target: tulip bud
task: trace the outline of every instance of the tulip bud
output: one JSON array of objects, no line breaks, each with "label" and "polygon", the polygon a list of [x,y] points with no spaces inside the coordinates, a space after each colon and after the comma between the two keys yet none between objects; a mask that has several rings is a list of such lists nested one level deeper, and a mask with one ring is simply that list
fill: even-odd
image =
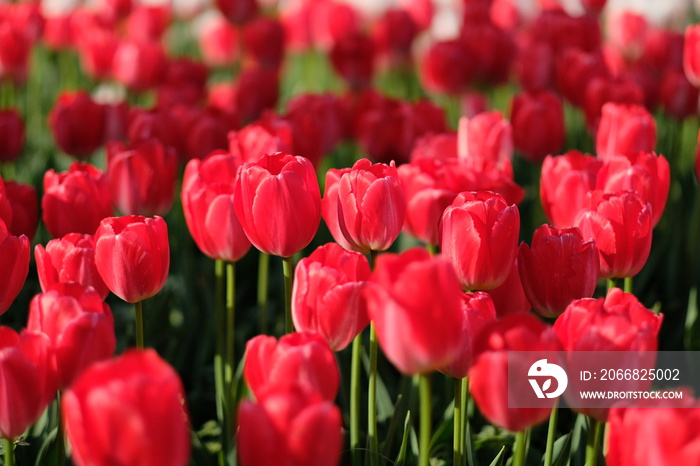
[{"label": "tulip bud", "polygon": [[65,92],[60,95],[49,115],[49,125],[57,145],[62,150],[68,154],[78,158],[87,158],[104,143],[105,114],[104,107],[98,104],[83,90],[72,93]]}]

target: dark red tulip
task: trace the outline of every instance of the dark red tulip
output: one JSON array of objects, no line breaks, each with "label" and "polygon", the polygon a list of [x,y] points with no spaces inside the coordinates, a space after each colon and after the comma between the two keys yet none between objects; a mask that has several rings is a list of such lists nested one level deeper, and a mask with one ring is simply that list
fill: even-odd
[{"label": "dark red tulip", "polygon": [[69,233],[79,233],[94,234],[102,219],[113,216],[113,206],[107,178],[101,170],[87,163],[74,162],[66,172],[57,173],[52,169],[46,172],[44,176],[44,194],[42,198],[42,218],[50,234],[55,238],[59,238]]},{"label": "dark red tulip", "polygon": [[470,81],[472,74],[469,68],[461,65],[469,60],[468,52],[461,40],[449,40],[432,43],[426,52],[420,64],[421,80],[428,91],[458,95],[466,89]]},{"label": "dark red tulip", "polygon": [[614,278],[631,277],[637,274],[645,264],[650,252],[652,239],[652,206],[642,201],[636,192],[625,192],[616,194],[593,191],[588,196],[588,205],[576,218],[575,223],[586,240],[593,239],[598,247],[600,259],[600,277],[605,278]]},{"label": "dark red tulip", "polygon": [[0,386],[0,402],[5,408],[0,411],[0,438],[13,439],[19,436],[38,419],[55,395],[56,391],[55,373],[50,365],[53,355],[50,342],[47,335],[23,331],[19,335],[12,328],[1,326],[0,331],[0,371],[3,375],[3,382]]},{"label": "dark red tulip", "polygon": [[181,199],[185,217],[190,233],[201,251],[211,258],[235,263],[244,256],[250,248],[251,244],[242,227],[234,209],[234,187],[237,171],[241,163],[239,159],[228,153],[213,153],[203,160],[194,159],[187,163],[182,184]]},{"label": "dark red tulip", "polygon": [[241,26],[245,24],[257,16],[259,10],[259,6],[257,0],[216,0],[215,4],[218,9],[228,21],[234,25]]},{"label": "dark red tulip", "polygon": [[526,408],[508,407],[511,396],[508,391],[516,385],[508,382],[509,364],[522,369],[521,373],[527,374],[529,368],[535,361],[537,352],[561,351],[561,346],[552,329],[531,314],[517,314],[508,316],[487,324],[478,335],[474,346],[475,362],[469,371],[470,391],[479,410],[491,423],[514,432],[539,424],[548,418],[555,400],[551,399],[548,404],[536,407]]},{"label": "dark red tulip", "polygon": [[506,279],[515,259],[520,226],[520,218],[518,208],[514,205],[508,205],[502,196],[489,192],[463,192],[456,197],[451,206],[447,207],[442,215],[440,249],[454,266],[464,289],[469,290],[488,290],[501,285]]},{"label": "dark red tulip", "polygon": [[11,109],[2,109],[0,112],[0,162],[11,162],[17,160],[21,154],[24,145],[25,133],[25,126],[24,121],[18,111]]},{"label": "dark red tulip", "polygon": [[256,396],[256,401],[246,400],[241,402],[238,412],[237,448],[239,461],[242,466],[277,466],[281,464],[288,466],[334,466],[339,464],[343,447],[342,418],[340,411],[331,401],[325,400],[312,391],[306,390],[299,386],[294,385],[290,387],[273,387]]},{"label": "dark red tulip", "polygon": [[104,143],[105,113],[104,108],[98,104],[84,91],[65,92],[60,95],[49,115],[49,124],[55,141],[59,148],[68,154],[78,158],[87,158]]},{"label": "dark red tulip", "polygon": [[0,268],[0,315],[6,312],[10,307],[22,288],[28,275],[30,254],[29,251],[30,243],[28,238],[24,234],[18,237],[11,234],[7,229],[4,222],[0,218],[0,255],[3,259],[3,267]]},{"label": "dark red tulip", "polygon": [[244,376],[250,390],[257,397],[271,389],[298,386],[317,394],[326,401],[334,400],[338,391],[340,380],[339,370],[332,350],[321,336],[315,334],[294,332],[277,339],[273,337],[260,335],[248,341],[246,349]]},{"label": "dark red tulip", "polygon": [[[79,465],[98,464],[127,464],[135,466],[183,466],[189,463],[191,443],[189,422],[183,386],[176,372],[152,350],[130,350],[116,358],[95,364],[88,368],[62,396],[62,412],[67,436],[71,444],[73,460]],[[124,448],[114,448],[115,442]]]},{"label": "dark red tulip", "polygon": [[160,141],[152,140],[144,142],[137,143],[130,147],[120,142],[111,142],[107,148],[107,168],[106,173],[113,201],[116,207],[122,214],[150,216],[155,215],[165,215],[170,209],[174,198],[178,172],[178,157],[173,149],[165,146]]},{"label": "dark red tulip", "polygon": [[375,68],[375,45],[371,38],[363,33],[359,32],[354,32],[341,37],[335,41],[329,53],[329,57],[334,70],[348,85],[351,89],[356,90],[364,89],[370,85],[372,80]]},{"label": "dark red tulip", "polygon": [[[399,235],[405,221],[406,203],[404,192],[399,179],[395,164],[373,164],[367,159],[361,159],[349,170],[343,172],[338,178],[336,191],[332,185],[334,177],[327,174],[324,210],[329,216],[325,219],[334,237],[340,236],[356,251],[366,254],[372,251],[383,251],[389,248]],[[333,222],[337,217],[337,225]],[[338,212],[331,212],[334,208]]]},{"label": "dark red tulip", "polygon": [[281,64],[284,57],[284,31],[281,23],[275,19],[264,17],[259,17],[246,23],[242,30],[242,48],[245,59],[252,61],[257,66],[266,68],[277,69]]},{"label": "dark red tulip", "polygon": [[386,10],[373,26],[371,34],[376,45],[380,56],[386,62],[386,66],[399,66],[411,64],[411,51],[413,42],[419,32],[418,26],[408,10],[394,7]]},{"label": "dark red tulip", "polygon": [[100,294],[101,299],[105,299],[109,293],[109,289],[102,279],[97,270],[95,262],[95,245],[94,236],[80,233],[69,233],[63,237],[49,241],[45,247],[40,244],[35,246],[34,253],[41,290],[46,291],[56,283],[76,282],[86,287],[91,287]]},{"label": "dark red tulip", "polygon": [[563,105],[560,98],[552,92],[547,91],[532,93],[525,93],[517,95],[512,99],[511,114],[511,119],[513,130],[513,140],[515,147],[525,158],[534,163],[539,163],[548,155],[558,152],[564,142],[565,134]]},{"label": "dark red tulip", "polygon": [[11,231],[16,236],[26,235],[31,242],[33,239],[37,229],[39,221],[39,204],[36,190],[32,185],[11,181],[5,181],[5,193],[12,209],[11,224]]},{"label": "dark red tulip", "polygon": [[660,84],[659,97],[662,107],[667,114],[679,121],[697,114],[697,103],[700,96],[700,91],[694,86],[690,82],[685,75],[682,70],[671,69],[667,69],[664,73]]},{"label": "dark red tulip", "polygon": [[370,319],[374,321],[378,342],[385,355],[399,371],[405,374],[426,374],[441,368],[453,361],[459,350],[463,325],[462,296],[458,279],[449,261],[443,256],[432,257],[424,248],[413,248],[401,254],[385,253],[378,256],[371,282],[366,291]]},{"label": "dark red tulip", "polygon": [[505,281],[498,287],[486,291],[491,297],[495,307],[498,318],[502,318],[511,314],[524,314],[530,312],[531,306],[525,294],[519,272],[516,259]]},{"label": "dark red tulip", "polygon": [[28,331],[42,333],[48,336],[53,347],[59,389],[65,389],[89,366],[95,362],[112,357],[116,348],[116,339],[112,314],[110,309],[97,292],[78,283],[55,283],[42,293],[35,296],[31,301],[27,326]]},{"label": "dark red tulip", "polygon": [[320,222],[321,212],[321,201],[317,178],[312,164],[308,159],[279,152],[274,154],[263,156],[257,163],[245,163],[239,169],[234,191],[234,208],[243,229],[253,245],[264,253],[284,257],[289,257],[307,246],[316,234]]},{"label": "dark red tulip", "polygon": [[369,323],[366,305],[362,292],[370,277],[370,266],[365,256],[359,253],[346,250],[336,243],[329,243],[318,248],[310,255],[300,260],[296,265],[292,295],[292,315],[295,328],[299,332],[317,333],[325,339],[333,351],[340,351],[349,345],[352,341]]},{"label": "dark red tulip", "polygon": [[599,276],[599,264],[598,249],[593,241],[584,241],[580,231],[574,227],[560,230],[548,225],[542,225],[536,229],[533,235],[531,246],[521,242],[518,253],[518,268],[523,289],[533,309],[542,316],[553,318],[561,314],[573,299],[592,297],[595,291]]},{"label": "dark red tulip", "polygon": [[167,225],[161,217],[146,218],[134,216],[104,218],[95,234],[95,262],[99,273],[105,283],[115,295],[130,303],[136,303],[155,295],[164,285],[169,272],[170,256]]}]

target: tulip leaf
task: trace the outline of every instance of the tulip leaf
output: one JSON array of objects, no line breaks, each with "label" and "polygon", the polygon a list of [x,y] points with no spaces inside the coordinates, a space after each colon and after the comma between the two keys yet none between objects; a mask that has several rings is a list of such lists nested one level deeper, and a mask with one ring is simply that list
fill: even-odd
[{"label": "tulip leaf", "polygon": [[35,461],[35,466],[52,466],[57,464],[56,440],[57,428],[53,428],[46,437],[40,448]]},{"label": "tulip leaf", "polygon": [[571,448],[572,437],[571,433],[568,433],[557,439],[554,443],[553,450],[553,466],[565,466],[568,464]]},{"label": "tulip leaf", "polygon": [[585,466],[586,454],[587,437],[589,428],[587,416],[583,414],[577,414],[573,430],[571,434],[570,465],[573,466]]},{"label": "tulip leaf", "polygon": [[506,447],[504,444],[498,454],[490,464],[490,466],[503,466],[505,459],[505,453]]},{"label": "tulip leaf", "polygon": [[698,310],[697,295],[697,290],[694,286],[690,291],[689,295],[685,326],[685,331],[684,346],[687,351],[695,351],[700,350],[700,314]]},{"label": "tulip leaf", "polygon": [[411,419],[411,414],[410,410],[408,410],[405,417],[404,426],[404,430],[402,438],[402,441],[397,458],[395,464],[398,466],[406,464],[407,446],[408,448],[409,431],[412,430]]}]

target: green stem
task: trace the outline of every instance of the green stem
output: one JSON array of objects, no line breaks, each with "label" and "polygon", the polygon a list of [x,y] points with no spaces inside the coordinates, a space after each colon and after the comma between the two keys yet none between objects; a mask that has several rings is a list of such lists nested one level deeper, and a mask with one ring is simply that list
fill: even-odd
[{"label": "green stem", "polygon": [[370,265],[371,269],[374,269],[378,255],[379,254],[378,251],[372,250],[370,250]]},{"label": "green stem", "polygon": [[293,256],[283,258],[283,265],[285,289],[285,329],[287,334],[294,332],[294,326],[292,316],[291,303],[292,299],[293,277]]},{"label": "green stem", "polygon": [[553,454],[554,444],[556,436],[556,432],[558,416],[558,399],[554,405],[551,412],[549,421],[548,432],[544,462],[544,466],[552,466],[553,458]]},{"label": "green stem", "polygon": [[235,263],[226,263],[226,348],[225,371],[225,382],[227,386],[227,397],[230,397],[230,388],[233,378],[233,367],[235,367],[235,361],[234,346],[235,336],[234,332],[235,326]]},{"label": "green stem", "polygon": [[627,293],[632,293],[633,285],[633,277],[625,277],[624,280],[624,291]]},{"label": "green stem", "polygon": [[[473,448],[470,423],[468,415],[469,405],[469,378],[464,378],[462,385],[462,394],[461,392],[463,410],[462,415],[462,420],[464,433],[463,440],[465,443],[465,448],[462,450],[466,452],[466,458],[468,466],[475,466],[476,464]],[[464,457],[462,463],[464,465]]]},{"label": "green stem", "polygon": [[61,401],[61,394],[59,391],[56,396],[57,418],[56,451],[57,466],[65,466],[66,455],[63,422],[62,418]]},{"label": "green stem", "polygon": [[226,458],[229,448],[229,439],[224,431],[227,424],[227,420],[226,413],[228,409],[227,407],[226,392],[224,381],[224,365],[226,341],[226,317],[224,309],[225,265],[222,260],[215,260],[215,304],[216,316],[215,320],[216,324],[216,352],[214,360],[214,368],[216,399],[217,418],[222,428],[222,446],[218,458],[220,466],[226,465]]},{"label": "green stem", "polygon": [[605,291],[608,291],[616,286],[615,280],[612,278],[611,278],[607,280],[607,290]]},{"label": "green stem", "polygon": [[375,327],[374,322],[370,322],[370,352],[369,356],[370,360],[370,364],[368,390],[368,435],[370,454],[370,464],[374,466],[379,464],[379,453],[377,431],[377,417],[376,404],[377,382],[377,361],[378,347]]},{"label": "green stem", "polygon": [[136,331],[136,345],[138,349],[144,349],[144,338],[143,317],[143,313],[142,300],[134,304],[135,309]]},{"label": "green stem", "polygon": [[350,400],[350,445],[352,456],[354,466],[358,466],[362,463],[359,449],[360,441],[360,379],[361,367],[362,345],[362,332],[355,337],[353,342],[352,349]]},{"label": "green stem", "polygon": [[430,462],[431,425],[431,391],[429,375],[421,374],[419,380],[420,414],[419,450],[419,466],[429,466]]},{"label": "green stem", "polygon": [[433,244],[426,244],[425,246],[430,255],[431,256],[435,256],[437,253],[437,246]]},{"label": "green stem", "polygon": [[454,385],[454,399],[453,432],[453,465],[458,466],[462,465],[463,447],[462,421],[463,417],[462,413],[463,409],[462,400],[462,389],[463,379],[454,379],[453,383]]},{"label": "green stem", "polygon": [[268,295],[269,271],[270,255],[261,252],[259,256],[258,281],[257,296],[257,302],[259,311],[260,325],[260,334],[267,334],[268,318]]},{"label": "green stem", "polygon": [[14,448],[14,444],[11,439],[3,438],[2,440],[4,451],[4,466],[14,466],[15,464]]},{"label": "green stem", "polygon": [[600,449],[600,444],[604,423],[589,417],[591,423],[589,424],[588,439],[586,450],[586,466],[596,466]]},{"label": "green stem", "polygon": [[527,429],[516,433],[514,449],[513,462],[512,461],[513,466],[523,466],[525,465],[527,445]]}]

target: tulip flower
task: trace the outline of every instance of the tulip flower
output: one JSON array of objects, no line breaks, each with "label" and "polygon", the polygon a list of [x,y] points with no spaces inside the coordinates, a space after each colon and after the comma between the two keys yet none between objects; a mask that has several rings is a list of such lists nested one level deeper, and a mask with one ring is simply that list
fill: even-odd
[{"label": "tulip flower", "polygon": [[340,376],[337,364],[332,351],[326,342],[319,335],[295,332],[281,337],[278,342],[274,337],[260,335],[248,341],[246,349],[244,376],[250,390],[257,397],[269,389],[298,385],[309,391],[316,393],[324,400],[331,401],[335,399],[339,388]]},{"label": "tulip flower", "polygon": [[18,159],[22,152],[25,136],[25,125],[23,120],[19,113],[13,109],[4,109],[0,111],[0,162],[12,162]]},{"label": "tulip flower", "polygon": [[648,202],[652,209],[652,226],[657,225],[664,211],[670,187],[670,170],[669,163],[663,155],[658,156],[652,152],[640,152],[630,155],[614,155],[605,160],[597,175],[596,188],[606,192],[634,191],[639,195],[643,202]]},{"label": "tulip flower", "polygon": [[431,257],[425,249],[413,248],[401,254],[386,253],[379,255],[371,281],[372,285],[366,289],[370,317],[375,323],[378,343],[388,358],[401,373],[408,374],[425,374],[438,369],[453,361],[459,347],[464,316],[459,282],[451,265],[445,256]]},{"label": "tulip flower", "polygon": [[113,206],[107,178],[101,170],[87,163],[74,162],[66,172],[56,173],[52,168],[44,174],[44,193],[42,199],[42,218],[50,234],[55,238],[59,238],[69,233],[77,233],[94,234],[103,219],[114,215]]},{"label": "tulip flower", "polygon": [[543,317],[556,317],[562,313],[573,299],[591,297],[595,291],[599,276],[599,253],[594,241],[584,241],[580,231],[576,227],[559,230],[548,225],[542,225],[535,230],[531,246],[521,242],[518,253],[518,268],[523,289],[533,309]]},{"label": "tulip flower", "polygon": [[[664,315],[656,314],[642,305],[635,296],[618,288],[611,288],[605,298],[594,299],[588,298],[574,300],[554,324],[554,331],[567,354],[567,362],[572,373],[590,369],[590,357],[585,357],[587,351],[622,352],[619,359],[607,352],[610,366],[639,369],[655,366],[654,355],[658,348],[658,336]],[[605,421],[610,407],[592,407],[582,406],[582,400],[578,399],[579,388],[584,389],[580,380],[570,380],[574,390],[568,392],[575,410],[586,414],[600,421]],[[620,380],[615,382],[620,390],[649,390],[650,380]],[[585,389],[610,389],[610,385],[594,385],[588,384]],[[595,380],[593,384],[605,384]]]},{"label": "tulip flower", "polygon": [[46,335],[24,331],[18,334],[12,328],[0,326],[0,373],[2,373],[2,384],[0,384],[0,404],[4,407],[0,412],[0,437],[11,440],[19,436],[38,419],[53,398],[56,392],[55,373],[51,366],[52,352],[50,340]]},{"label": "tulip flower", "polygon": [[259,7],[257,0],[216,0],[216,7],[231,24],[239,26],[244,25],[258,15]]},{"label": "tulip flower", "polygon": [[404,224],[406,212],[406,202],[404,192],[399,180],[395,164],[373,164],[367,159],[361,159],[348,170],[344,170],[337,180],[337,189],[334,185],[335,177],[332,168],[327,175],[326,188],[323,208],[326,215],[325,219],[334,237],[340,239],[339,244],[347,243],[352,250],[366,254],[372,251],[383,251],[389,248],[399,235]]},{"label": "tulip flower", "polygon": [[342,419],[340,411],[332,402],[324,399],[314,392],[306,390],[295,384],[290,387],[273,387],[256,396],[256,402],[245,400],[240,404],[238,415],[238,449],[239,463],[243,466],[276,466],[282,464],[289,466],[334,466],[339,464],[343,445],[342,436]]},{"label": "tulip flower", "polygon": [[542,166],[540,182],[540,199],[546,216],[551,224],[558,228],[565,228],[573,226],[576,217],[586,204],[586,197],[589,191],[595,189],[598,173],[602,165],[602,161],[590,155],[572,150],[561,156],[549,156],[545,158]]},{"label": "tulip flower", "polygon": [[243,229],[253,245],[264,253],[285,257],[289,257],[307,246],[315,235],[319,225],[321,214],[321,202],[318,184],[313,166],[306,158],[278,152],[274,154],[263,156],[257,163],[244,163],[239,170],[234,189],[234,208]]},{"label": "tulip flower", "polygon": [[428,91],[457,95],[467,88],[472,77],[469,67],[459,66],[469,59],[468,50],[459,39],[438,41],[430,45],[420,63],[420,75],[424,86]]},{"label": "tulip flower", "polygon": [[65,92],[59,96],[49,115],[49,125],[57,145],[62,150],[68,154],[78,158],[87,158],[103,144],[104,140],[105,115],[104,107],[98,104],[84,91],[79,91],[72,93]]},{"label": "tulip flower", "polygon": [[459,120],[458,143],[458,157],[471,167],[479,171],[485,171],[490,167],[496,167],[500,169],[509,164],[513,156],[513,129],[510,122],[504,118],[500,112],[492,111],[479,114],[469,119],[464,117]]},{"label": "tulip flower", "polygon": [[240,164],[239,159],[227,153],[214,153],[203,160],[193,159],[187,164],[183,180],[181,195],[184,215],[190,232],[200,250],[209,257],[229,262],[237,262],[249,251],[251,244],[240,223],[234,209],[234,186],[237,170]]},{"label": "tulip flower", "polygon": [[362,293],[370,276],[370,268],[366,257],[359,253],[345,250],[336,243],[329,243],[318,248],[310,255],[299,262],[296,267],[292,297],[292,316],[296,330],[302,332],[317,333],[325,339],[333,351],[339,351],[345,348],[369,323],[366,306]]},{"label": "tulip flower", "polygon": [[602,106],[602,114],[596,137],[596,150],[598,158],[605,160],[615,155],[633,155],[640,151],[650,152],[655,149],[657,136],[656,123],[652,115],[642,105],[632,105],[609,102]]},{"label": "tulip flower", "polygon": [[99,274],[95,262],[95,242],[93,236],[79,233],[70,233],[59,239],[55,239],[48,242],[45,247],[40,244],[35,246],[34,253],[40,285],[44,292],[57,283],[77,282],[87,288],[93,288],[104,301],[110,291]]},{"label": "tulip flower", "polygon": [[652,209],[650,203],[644,203],[635,192],[624,192],[620,194],[604,193],[600,191],[592,191],[588,196],[588,206],[576,218],[575,223],[586,240],[594,239],[598,247],[600,259],[600,277],[605,278],[615,278],[632,277],[640,271],[646,262],[651,248],[652,234]]},{"label": "tulip flower", "polygon": [[491,423],[515,432],[520,431],[540,423],[548,418],[555,400],[551,399],[539,406],[533,407],[508,407],[512,397],[526,395],[508,392],[518,384],[508,380],[509,364],[523,369],[520,373],[527,374],[529,368],[535,361],[539,351],[549,352],[559,351],[561,347],[552,329],[531,314],[510,315],[486,325],[478,335],[474,348],[474,363],[469,371],[470,391],[479,410]]},{"label": "tulip flower", "polygon": [[55,354],[56,367],[59,389],[64,389],[72,384],[78,375],[94,362],[110,358],[114,354],[116,347],[116,340],[113,317],[110,308],[93,289],[85,287],[78,283],[57,283],[51,286],[43,293],[37,295],[31,300],[27,327],[29,331],[43,333],[49,337]]},{"label": "tulip flower", "polygon": [[266,17],[259,17],[250,21],[243,27],[242,34],[242,49],[246,60],[252,61],[255,65],[272,69],[277,69],[280,65],[284,56],[284,30],[279,20]]},{"label": "tulip flower", "polygon": [[167,225],[161,217],[147,218],[139,216],[109,217],[102,221],[94,236],[95,242],[95,261],[97,269],[104,282],[114,294],[129,303],[136,303],[155,295],[164,285],[168,275],[170,260],[170,256]]},{"label": "tulip flower", "polygon": [[30,254],[29,250],[30,244],[29,240],[24,234],[18,237],[10,234],[1,218],[0,220],[0,255],[3,265],[0,269],[0,316],[7,311],[21,290],[26,280],[28,274]]},{"label": "tulip flower", "polygon": [[501,195],[483,191],[481,192],[463,192],[456,197],[451,206],[447,207],[442,216],[440,245],[442,253],[451,261],[464,288],[468,290],[486,290],[495,288],[504,282],[515,260],[520,224],[519,211],[515,205],[508,206]]},{"label": "tulip flower", "polygon": [[526,159],[534,163],[540,163],[546,156],[557,152],[563,144],[565,135],[564,118],[564,112],[561,100],[557,95],[549,91],[542,91],[519,94],[514,97],[511,106],[511,119],[513,130],[513,141],[515,146]]},{"label": "tulip flower", "polygon": [[685,37],[683,53],[683,68],[688,79],[695,87],[700,87],[700,25],[696,24],[689,24],[685,30]]},{"label": "tulip flower", "polygon": [[161,41],[130,39],[126,39],[117,45],[112,62],[112,74],[116,80],[134,91],[141,92],[157,86],[163,77],[166,67],[166,55]]},{"label": "tulip flower", "polygon": [[184,466],[190,461],[190,430],[183,386],[176,372],[152,350],[130,350],[117,358],[97,363],[88,368],[62,396],[62,412],[66,433],[71,445],[73,461],[78,465]]},{"label": "tulip flower", "polygon": [[700,422],[700,401],[692,396],[690,390],[685,389],[681,399],[656,400],[645,400],[617,405],[611,409],[608,418],[608,439],[606,443],[609,447],[605,457],[607,466],[650,465],[669,466],[696,463],[700,449],[700,433],[697,428]]},{"label": "tulip flower", "polygon": [[11,181],[5,181],[5,193],[12,209],[11,228],[12,233],[17,236],[25,235],[32,241],[36,232],[39,221],[39,209],[37,193],[36,189],[32,185]]},{"label": "tulip flower", "polygon": [[519,272],[516,255],[516,259],[505,281],[498,287],[486,291],[491,297],[495,307],[498,319],[510,314],[521,314],[530,312],[531,306],[525,294]]},{"label": "tulip flower", "polygon": [[328,55],[331,64],[337,75],[345,81],[352,90],[357,91],[368,87],[371,83],[375,69],[376,53],[374,43],[370,37],[364,33],[358,31],[354,31],[338,38],[334,43]]},{"label": "tulip flower", "polygon": [[165,146],[160,141],[152,140],[146,142],[142,142],[129,147],[120,142],[111,142],[107,148],[107,167],[106,174],[113,201],[118,210],[125,215],[141,215],[145,216],[164,215],[169,211],[173,201],[178,173],[178,157],[173,149]]}]

